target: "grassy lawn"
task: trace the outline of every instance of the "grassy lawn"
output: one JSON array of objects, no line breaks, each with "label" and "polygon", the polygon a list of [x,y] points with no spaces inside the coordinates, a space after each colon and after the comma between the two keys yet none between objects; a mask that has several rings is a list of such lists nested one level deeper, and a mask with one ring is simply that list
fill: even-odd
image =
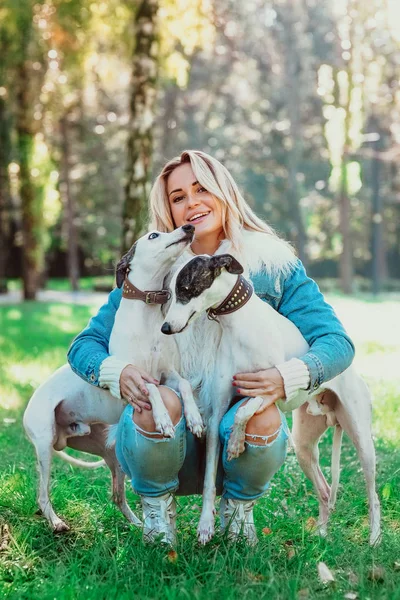
[{"label": "grassy lawn", "polygon": [[[317,516],[317,501],[310,485],[301,472],[292,453],[275,478],[269,494],[258,503],[255,514],[261,542],[254,550],[240,545],[230,546],[219,535],[205,548],[197,546],[195,532],[199,514],[200,497],[179,498],[179,536],[176,556],[159,547],[147,547],[142,544],[140,531],[130,526],[110,502],[110,478],[107,470],[91,472],[77,469],[54,459],[52,497],[56,511],[67,520],[72,529],[68,534],[54,536],[44,519],[36,514],[36,470],[33,449],[24,436],[21,419],[24,408],[33,391],[53,370],[64,362],[66,350],[74,334],[84,326],[95,307],[34,303],[0,307],[0,441],[2,450],[0,460],[0,524],[8,524],[11,534],[8,545],[0,550],[0,597],[39,600],[157,598],[279,599],[324,598],[400,599],[400,451],[400,377],[399,372],[400,342],[390,315],[398,308],[398,303],[338,299],[338,311],[356,340],[358,366],[367,377],[374,394],[374,420],[378,465],[377,487],[382,503],[384,533],[381,546],[371,550],[368,545],[368,513],[363,479],[354,449],[346,438],[343,445],[341,484],[337,507],[331,518],[328,540],[319,539],[312,531],[313,518]],[[327,587],[318,580],[317,564],[324,561],[334,574],[335,582]],[[329,478],[331,431],[321,443],[322,465]],[[137,498],[128,490],[128,500],[138,511]],[[382,567],[378,578],[370,575],[372,567]],[[389,322],[379,326],[382,314]]]}]

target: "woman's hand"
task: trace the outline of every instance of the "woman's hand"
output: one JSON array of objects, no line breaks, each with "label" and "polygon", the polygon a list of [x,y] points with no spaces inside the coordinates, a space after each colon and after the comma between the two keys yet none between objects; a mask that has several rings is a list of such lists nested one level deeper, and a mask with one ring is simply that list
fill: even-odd
[{"label": "woman's hand", "polygon": [[149,393],[146,387],[145,382],[159,385],[160,382],[152,377],[145,371],[132,365],[127,365],[122,371],[120,377],[120,388],[121,396],[139,412],[144,408],[151,411],[151,405],[148,400]]},{"label": "woman's hand", "polygon": [[263,396],[264,400],[261,406],[254,414],[259,414],[264,411],[267,407],[279,400],[286,398],[283,379],[278,369],[274,367],[268,369],[259,371],[254,373],[239,373],[233,376],[233,384],[240,395],[252,397]]}]

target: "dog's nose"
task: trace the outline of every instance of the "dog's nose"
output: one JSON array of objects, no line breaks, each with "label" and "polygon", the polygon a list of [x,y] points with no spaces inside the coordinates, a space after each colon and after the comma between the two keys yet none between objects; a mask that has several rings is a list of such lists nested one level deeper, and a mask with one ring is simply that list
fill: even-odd
[{"label": "dog's nose", "polygon": [[161,332],[164,334],[168,335],[172,334],[172,331],[169,323],[167,322],[166,322],[162,325],[161,330]]},{"label": "dog's nose", "polygon": [[190,233],[194,232],[195,228],[193,225],[187,224],[182,227],[182,228],[186,233]]}]

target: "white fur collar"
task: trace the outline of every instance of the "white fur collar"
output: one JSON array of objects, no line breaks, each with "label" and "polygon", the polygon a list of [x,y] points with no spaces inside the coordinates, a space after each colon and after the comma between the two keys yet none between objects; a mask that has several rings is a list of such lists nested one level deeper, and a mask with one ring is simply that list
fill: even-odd
[{"label": "white fur collar", "polygon": [[271,234],[266,233],[243,230],[242,234],[243,244],[243,248],[241,252],[233,251],[229,240],[224,240],[221,244],[217,251],[218,254],[225,253],[231,253],[235,255],[249,274],[264,273],[275,276],[281,273],[286,276],[290,274],[296,263],[297,259],[293,249],[289,243]]}]

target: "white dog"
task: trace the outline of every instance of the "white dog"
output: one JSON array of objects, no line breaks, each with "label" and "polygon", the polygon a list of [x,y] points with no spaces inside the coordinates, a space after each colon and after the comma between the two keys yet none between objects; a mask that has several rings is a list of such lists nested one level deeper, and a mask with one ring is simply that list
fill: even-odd
[{"label": "white dog", "polygon": [[[206,311],[211,318],[218,318],[221,329],[219,344],[214,350],[215,369],[207,376],[212,378],[212,403],[200,394],[200,402],[212,409],[206,422],[207,432],[206,470],[203,497],[203,506],[198,530],[199,542],[206,543],[214,533],[215,478],[219,452],[218,426],[228,408],[232,393],[232,376],[239,372],[254,372],[303,355],[309,346],[295,325],[253,294],[252,286],[241,276],[243,269],[238,261],[229,254],[210,257],[205,255],[192,259],[176,272],[171,282],[171,302],[162,329],[165,334],[180,333],[200,315]],[[371,431],[371,398],[367,387],[351,366],[345,372],[311,392],[301,390],[291,402],[279,401],[278,406],[284,411],[295,410],[293,416],[293,434],[296,452],[301,467],[314,484],[320,503],[320,532],[325,534],[329,511],[334,505],[338,483],[340,444],[342,429],[346,431],[356,447],[365,476],[370,508],[370,544],[376,544],[380,538],[380,505],[375,489],[375,454]],[[237,411],[234,428],[228,446],[228,454],[231,459],[239,455],[244,449],[245,428],[249,419],[261,405],[263,398],[257,397],[250,400]],[[318,440],[329,424],[336,424],[333,458],[333,485],[330,489],[320,469],[318,457]],[[211,382],[203,382],[208,394]],[[315,412],[319,415],[308,414],[306,406]],[[318,405],[323,398],[323,405]]]},{"label": "white dog", "polygon": [[[163,373],[173,379],[181,394],[188,423],[194,433],[200,435],[202,431],[202,422],[188,382],[179,377],[174,368],[179,364],[175,343],[161,334],[160,329],[163,319],[159,304],[167,299],[169,293],[162,289],[163,279],[176,260],[192,242],[195,227],[186,225],[170,233],[151,232],[139,239],[131,249],[121,260],[117,268],[117,283],[120,288],[124,284],[123,297],[116,315],[109,346],[111,355],[145,370],[153,376],[159,376]],[[68,526],[54,512],[49,496],[49,482],[53,449],[60,450],[68,446],[102,456],[112,472],[113,484],[113,499],[129,521],[135,524],[141,524],[126,503],[123,473],[116,459],[114,449],[106,446],[106,425],[117,423],[126,404],[124,400],[112,396],[109,391],[90,385],[73,372],[68,364],[55,372],[33,395],[26,409],[23,421],[26,433],[36,449],[40,477],[38,502],[41,510],[55,531],[59,532],[67,530]],[[147,384],[157,429],[166,436],[174,436],[174,430],[169,414],[163,403],[157,385]],[[138,296],[145,301],[131,301]],[[76,460],[68,456],[69,461],[77,464]],[[158,304],[154,303],[161,293]]]}]

